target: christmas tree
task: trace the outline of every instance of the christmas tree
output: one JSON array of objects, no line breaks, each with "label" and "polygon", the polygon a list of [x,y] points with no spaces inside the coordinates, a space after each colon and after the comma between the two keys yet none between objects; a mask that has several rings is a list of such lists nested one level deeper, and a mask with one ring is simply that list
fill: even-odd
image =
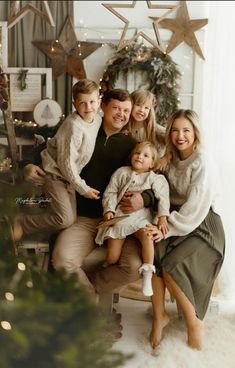
[{"label": "christmas tree", "polygon": [[15,199],[22,190],[19,185],[11,187],[6,193],[1,183],[0,188],[0,271],[1,282],[0,287],[0,345],[1,367],[8,368],[92,368],[108,368],[121,367],[127,358],[121,353],[110,349],[114,336],[117,331],[117,326],[111,318],[103,311],[101,307],[93,303],[82,286],[80,286],[75,275],[68,276],[61,272],[52,273],[42,272],[38,265],[36,256],[14,256],[12,244],[8,235],[7,226],[3,219],[3,215],[13,216],[16,210],[16,203]]}]

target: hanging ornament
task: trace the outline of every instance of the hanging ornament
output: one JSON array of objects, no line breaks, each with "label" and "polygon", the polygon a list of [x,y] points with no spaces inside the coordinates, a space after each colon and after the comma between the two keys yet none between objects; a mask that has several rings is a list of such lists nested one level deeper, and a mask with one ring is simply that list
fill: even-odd
[{"label": "hanging ornament", "polygon": [[67,18],[59,37],[58,40],[50,41],[33,41],[32,43],[40,50],[44,53],[51,59],[53,76],[55,78],[66,72],[78,79],[81,79],[86,77],[85,69],[83,64],[83,60],[103,45],[100,43],[86,42],[78,41],[74,30],[72,22],[70,17]]},{"label": "hanging ornament", "polygon": [[166,53],[170,53],[174,49],[180,44],[184,42],[190,46],[201,58],[205,60],[205,58],[200,47],[196,37],[194,33],[208,23],[208,19],[199,19],[191,20],[189,16],[186,1],[180,1],[180,5],[177,11],[176,19],[160,19],[153,17],[151,17],[155,23],[157,21],[160,27],[171,30],[173,33],[166,49]]},{"label": "hanging ornament", "polygon": [[11,28],[23,18],[27,13],[31,11],[42,18],[52,26],[55,27],[55,25],[49,6],[47,1],[41,1],[43,7],[43,11],[34,6],[30,2],[24,6],[20,9],[20,5],[21,1],[10,1],[10,14],[8,18],[8,28]]},{"label": "hanging ornament", "polygon": [[[117,17],[125,23],[119,42],[118,46],[118,50],[119,50],[141,37],[148,41],[152,46],[159,49],[160,51],[165,52],[163,45],[161,41],[159,32],[158,27],[158,22],[152,23],[155,33],[156,39],[150,38],[145,32],[141,31],[136,32],[134,36],[129,40],[125,40],[126,34],[129,27],[130,21],[114,9],[117,8],[135,8],[137,1],[132,1],[132,4],[121,4],[120,2],[116,4],[110,4],[102,3],[103,6],[111,12]],[[176,5],[163,4],[161,5],[155,5],[150,1],[147,0],[141,3],[147,3],[148,9],[170,9],[159,18],[164,19],[168,15],[178,6]]]},{"label": "hanging ornament", "polygon": [[22,69],[19,74],[19,77],[17,79],[19,82],[19,87],[21,91],[25,90],[27,87],[26,79],[27,77],[28,70],[26,69]]}]

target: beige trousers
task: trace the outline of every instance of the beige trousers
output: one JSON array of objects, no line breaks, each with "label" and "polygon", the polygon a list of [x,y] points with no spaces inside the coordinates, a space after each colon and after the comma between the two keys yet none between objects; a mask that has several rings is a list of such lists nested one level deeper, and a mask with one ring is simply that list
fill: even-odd
[{"label": "beige trousers", "polygon": [[60,180],[49,178],[46,182],[42,188],[42,192],[50,202],[50,209],[46,208],[44,213],[36,215],[25,215],[20,219],[24,234],[29,234],[40,231],[46,230],[51,231],[63,229],[68,227],[72,225],[75,221],[77,216],[76,213],[76,200],[75,191],[70,184]]},{"label": "beige trousers", "polygon": [[133,237],[127,238],[121,254],[119,262],[106,268],[102,268],[106,255],[106,248],[103,246],[97,246],[94,242],[97,230],[96,227],[101,219],[95,219],[78,216],[77,220],[73,225],[61,232],[57,239],[52,259],[53,264],[56,269],[63,268],[70,273],[77,273],[80,279],[83,272],[82,282],[86,285],[85,277],[89,281],[86,275],[88,275],[100,296],[100,300],[111,305],[111,299],[112,292],[122,286],[135,281],[140,278],[138,270],[142,263],[141,256],[141,248],[137,239]]}]

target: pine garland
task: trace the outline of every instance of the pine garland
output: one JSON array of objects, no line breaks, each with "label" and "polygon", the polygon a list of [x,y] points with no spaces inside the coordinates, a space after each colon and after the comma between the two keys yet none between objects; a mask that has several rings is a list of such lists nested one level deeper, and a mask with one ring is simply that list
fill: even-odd
[{"label": "pine garland", "polygon": [[[114,52],[114,54],[108,62],[101,83],[101,88],[103,91],[108,89],[115,88],[115,85],[118,79],[121,75],[125,77],[131,72],[141,72],[142,74],[143,81],[140,87],[144,86],[144,87],[152,92],[156,96],[157,102],[155,110],[156,112],[157,122],[162,125],[165,125],[169,116],[178,108],[179,79],[181,75],[177,65],[170,56],[163,53],[157,49],[148,47],[143,44],[136,41],[122,49]],[[116,50],[117,50],[116,46],[110,45]]]}]

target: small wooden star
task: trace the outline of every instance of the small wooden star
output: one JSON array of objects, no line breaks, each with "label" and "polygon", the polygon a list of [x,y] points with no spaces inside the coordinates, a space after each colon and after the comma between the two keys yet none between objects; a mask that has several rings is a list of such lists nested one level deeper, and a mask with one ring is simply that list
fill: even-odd
[{"label": "small wooden star", "polygon": [[[116,4],[109,4],[103,3],[101,4],[121,20],[125,23],[119,42],[118,46],[118,50],[122,49],[123,47],[127,45],[127,43],[125,40],[126,33],[129,27],[129,20],[128,20],[118,12],[114,9],[117,8],[135,8],[137,1],[132,1],[132,4],[120,4],[120,2]],[[145,32],[141,31],[135,33],[134,37],[127,41],[130,43],[135,40],[140,36],[149,42],[152,46],[157,48],[163,52],[165,51],[162,44],[160,37],[158,28],[157,23],[159,23],[155,21],[154,23],[153,21],[153,27],[155,32],[156,40],[153,39],[148,36]],[[163,19],[177,7],[176,5],[170,5],[166,4],[162,5],[156,5],[152,4],[152,2],[148,0],[146,0],[147,5],[149,9],[169,9],[166,13],[162,15],[160,19]]]},{"label": "small wooden star", "polygon": [[83,42],[77,40],[75,32],[72,23],[71,18],[68,16],[58,39],[59,40],[47,41],[32,41],[33,44],[50,58],[52,63],[52,69],[53,77],[56,78],[62,74],[66,72],[78,79],[86,78],[86,74],[85,69],[83,64],[83,60],[100,47],[103,45],[101,43]]},{"label": "small wooden star", "polygon": [[194,32],[198,30],[204,26],[208,23],[208,19],[200,19],[190,20],[187,8],[186,1],[180,1],[180,5],[177,11],[176,19],[162,19],[151,17],[155,22],[157,21],[162,28],[170,29],[173,33],[168,45],[166,52],[169,53],[174,49],[180,44],[184,42],[190,46],[201,58],[205,60],[205,59]]},{"label": "small wooden star", "polygon": [[10,14],[8,20],[8,28],[11,28],[23,18],[27,13],[31,11],[42,18],[52,26],[54,27],[55,25],[49,6],[47,1],[41,1],[42,5],[43,5],[44,11],[39,10],[38,8],[29,3],[24,6],[20,9],[20,1],[11,1],[10,8]]}]

